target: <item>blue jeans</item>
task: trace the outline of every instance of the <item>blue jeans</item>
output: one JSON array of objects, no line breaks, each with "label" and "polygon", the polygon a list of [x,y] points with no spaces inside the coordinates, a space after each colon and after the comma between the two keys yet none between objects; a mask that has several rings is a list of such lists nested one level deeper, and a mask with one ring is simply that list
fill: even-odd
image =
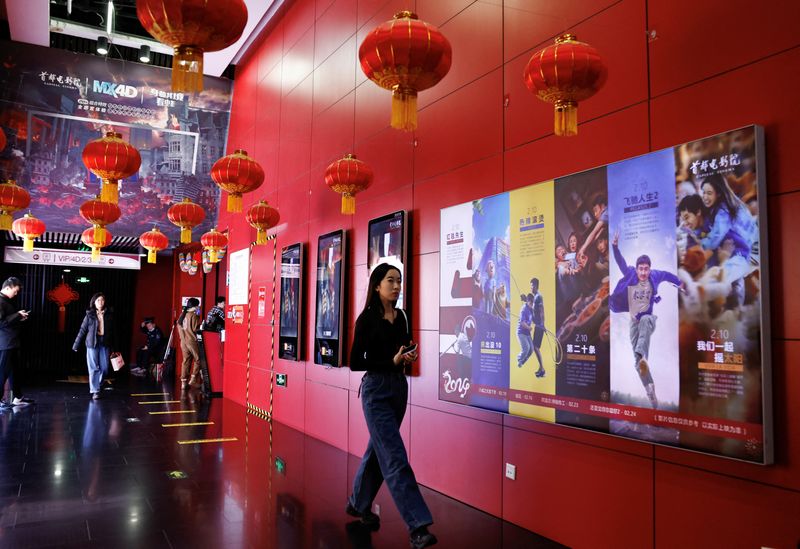
[{"label": "blue jeans", "polygon": [[89,385],[90,393],[96,393],[100,392],[103,379],[108,375],[109,363],[109,351],[105,344],[102,336],[98,336],[95,348],[87,348],[87,362],[89,377]]},{"label": "blue jeans", "polygon": [[401,373],[368,373],[363,376],[361,392],[362,406],[370,436],[369,443],[354,480],[353,492],[348,502],[360,513],[369,511],[384,479],[390,493],[409,531],[432,524],[432,516],[421,494],[407,455],[399,429],[406,410],[408,387],[406,377]]},{"label": "blue jeans", "polygon": [[520,344],[521,350],[517,357],[518,367],[524,365],[530,357],[533,352],[533,343],[532,338],[530,333],[522,333],[518,332],[517,335]]}]

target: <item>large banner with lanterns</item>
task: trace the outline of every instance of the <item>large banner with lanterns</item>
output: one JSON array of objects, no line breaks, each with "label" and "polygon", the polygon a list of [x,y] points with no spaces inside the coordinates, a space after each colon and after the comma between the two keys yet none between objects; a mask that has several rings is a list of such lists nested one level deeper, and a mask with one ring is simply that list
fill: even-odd
[{"label": "large banner with lanterns", "polygon": [[171,92],[171,73],[169,69],[11,42],[1,42],[3,62],[0,66],[0,125],[7,143],[0,153],[0,179],[13,179],[30,193],[32,213],[46,223],[48,231],[79,232],[88,226],[78,212],[80,205],[100,194],[100,182],[83,164],[81,156],[86,144],[112,130],[122,134],[122,139],[137,149],[141,157],[141,166],[136,174],[122,181],[119,190],[120,219],[109,227],[113,235],[135,237],[156,226],[176,243],[180,230],[167,220],[167,210],[172,203],[188,198],[202,207],[207,213],[205,221],[195,229],[196,238],[215,224],[219,190],[209,175],[213,163],[225,154],[231,104],[231,82],[225,79],[204,77],[204,91],[195,95]]},{"label": "large banner with lanterns", "polygon": [[773,462],[768,293],[764,268],[767,264],[763,129],[749,126],[609,165],[441,210],[440,281],[440,400],[757,463]]}]

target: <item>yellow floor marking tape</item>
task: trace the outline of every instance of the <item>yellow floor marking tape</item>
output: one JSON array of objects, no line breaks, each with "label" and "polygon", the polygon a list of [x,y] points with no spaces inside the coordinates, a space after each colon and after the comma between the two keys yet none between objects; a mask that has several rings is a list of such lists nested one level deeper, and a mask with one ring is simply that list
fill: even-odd
[{"label": "yellow floor marking tape", "polygon": [[201,439],[189,440],[181,440],[177,441],[180,445],[193,444],[207,443],[218,442],[224,442],[235,441],[239,440],[235,437],[230,437],[228,438]]},{"label": "yellow floor marking tape", "polygon": [[161,426],[166,428],[171,427],[195,426],[210,425],[214,425],[214,422],[209,421],[207,422],[194,422],[182,423],[162,424]]}]

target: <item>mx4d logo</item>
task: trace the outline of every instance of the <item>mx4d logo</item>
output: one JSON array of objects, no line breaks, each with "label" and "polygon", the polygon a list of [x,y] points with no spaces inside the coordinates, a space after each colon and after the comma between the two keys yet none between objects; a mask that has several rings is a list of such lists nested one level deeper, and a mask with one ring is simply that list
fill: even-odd
[{"label": "mx4d logo", "polygon": [[93,92],[108,95],[110,95],[115,98],[121,97],[132,98],[136,97],[138,94],[137,88],[132,86],[110,82],[94,80],[93,83]]}]

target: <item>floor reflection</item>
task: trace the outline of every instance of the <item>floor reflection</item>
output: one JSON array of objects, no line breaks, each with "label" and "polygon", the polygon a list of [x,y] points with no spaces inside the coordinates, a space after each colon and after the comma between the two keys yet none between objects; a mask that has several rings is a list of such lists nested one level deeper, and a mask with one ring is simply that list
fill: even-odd
[{"label": "floor reflection", "polygon": [[[88,400],[83,386],[60,384],[29,391],[38,405],[0,413],[0,547],[243,547],[289,549],[302,548],[404,548],[409,545],[405,527],[384,487],[377,497],[382,523],[377,533],[365,530],[343,512],[348,493],[359,459],[281,424],[270,424],[228,400],[206,398],[196,389],[169,395],[129,396],[133,393],[171,392],[171,387],[156,387],[137,379],[105,392],[101,401]],[[561,546],[430,490],[422,489],[436,519],[435,531],[442,547],[545,548]],[[235,436],[236,442],[181,444],[177,441],[198,440]],[[138,403],[170,400],[178,403],[139,405]],[[161,426],[201,422],[205,425]],[[150,414],[186,410],[191,413]]]}]

